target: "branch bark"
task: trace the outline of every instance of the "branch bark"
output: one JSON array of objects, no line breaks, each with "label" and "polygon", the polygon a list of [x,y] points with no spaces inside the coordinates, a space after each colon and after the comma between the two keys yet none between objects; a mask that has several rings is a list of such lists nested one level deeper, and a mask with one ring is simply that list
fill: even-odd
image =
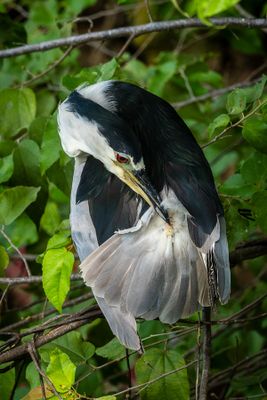
[{"label": "branch bark", "polygon": [[212,27],[206,25],[201,20],[197,18],[183,19],[171,21],[167,21],[153,22],[146,24],[134,26],[116,28],[97,32],[91,32],[84,34],[71,36],[69,37],[52,40],[30,45],[25,45],[0,51],[0,58],[5,58],[18,56],[24,54],[47,51],[51,49],[68,46],[75,46],[93,41],[99,41],[132,36],[136,37],[147,33],[167,31],[194,27],[210,29],[216,27],[235,27],[258,28],[267,28],[267,19],[261,18],[248,18],[226,17],[221,18],[212,18],[209,20],[212,25]]},{"label": "branch bark", "polygon": [[[37,337],[34,342],[35,348],[38,348],[45,344],[49,343],[59,337],[88,323],[93,319],[98,317],[102,315],[101,310],[93,310],[84,318],[61,326],[54,329]],[[0,354],[0,363],[4,363],[15,360],[24,356],[28,353],[28,349],[29,343],[26,343],[19,346],[12,348],[4,353]]]}]

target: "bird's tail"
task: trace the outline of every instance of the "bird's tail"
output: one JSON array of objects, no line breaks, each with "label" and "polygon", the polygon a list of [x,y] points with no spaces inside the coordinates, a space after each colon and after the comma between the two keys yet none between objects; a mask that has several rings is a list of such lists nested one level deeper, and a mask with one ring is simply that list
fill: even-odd
[{"label": "bird's tail", "polygon": [[[109,307],[104,312],[112,330],[122,343],[131,348],[139,350],[140,346],[136,334],[136,328],[133,322],[133,317],[140,317],[148,320],[158,318],[165,323],[174,323],[180,318],[192,314],[202,306],[210,306],[211,302],[207,266],[201,253],[193,243],[191,239],[186,225],[172,234],[158,215],[152,215],[150,221],[139,229],[117,233],[113,236],[86,258],[80,266],[85,283],[91,287],[101,306],[101,302]],[[125,317],[122,321],[119,317],[114,319],[109,313],[115,310]],[[126,337],[122,324],[127,324],[127,317],[131,322]]]}]

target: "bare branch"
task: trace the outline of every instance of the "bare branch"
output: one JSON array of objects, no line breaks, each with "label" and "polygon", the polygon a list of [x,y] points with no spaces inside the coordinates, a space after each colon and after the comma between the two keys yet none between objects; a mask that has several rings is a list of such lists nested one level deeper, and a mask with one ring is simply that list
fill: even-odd
[{"label": "bare branch", "polygon": [[[0,278],[0,284],[17,285],[24,284],[37,283],[41,283],[42,281],[42,277],[41,275],[35,276],[37,275],[28,277],[23,277],[7,278],[9,277],[4,278]],[[82,280],[82,278],[80,274],[76,273],[71,275],[71,280],[74,281],[78,280]]]},{"label": "bare branch", "polygon": [[[36,338],[35,343],[35,347],[38,348],[73,330],[77,329],[82,326],[88,323],[93,319],[98,317],[102,315],[101,310],[94,310],[89,313],[83,319],[77,320],[56,328],[48,332],[49,333],[42,334]],[[9,350],[0,354],[0,363],[5,363],[20,358],[28,353],[28,343],[25,343],[17,347],[13,348]]]},{"label": "bare branch", "polygon": [[259,79],[255,79],[255,80],[236,83],[226,87],[218,89],[213,90],[209,92],[199,96],[190,98],[176,103],[173,103],[172,106],[177,110],[189,105],[196,103],[205,101],[211,98],[215,98],[219,96],[227,93],[237,88],[243,88],[251,86],[259,81]]},{"label": "bare branch", "polygon": [[[181,29],[194,27],[199,28],[211,29],[212,27],[205,25],[199,18],[190,18],[171,21],[163,21],[134,26],[123,27],[96,32],[91,32],[84,34],[71,36],[66,38],[62,38],[43,42],[35,44],[21,46],[0,51],[0,58],[5,58],[18,56],[24,54],[47,51],[55,48],[67,46],[74,46],[94,40],[108,40],[116,38],[127,37],[132,35],[137,36],[153,32],[158,32]],[[211,18],[210,23],[215,27],[235,27],[258,28],[267,28],[267,19],[261,18],[247,18],[225,17],[220,18]]]},{"label": "bare branch", "polygon": [[[10,332],[14,330],[22,327],[31,323],[42,319],[57,312],[58,311],[54,308],[50,308],[44,312],[34,314],[27,317],[19,321],[6,326],[1,329],[0,330],[0,334],[1,334],[5,332]],[[92,298],[92,293],[89,292],[78,297],[77,298],[66,301],[63,306],[63,309],[69,307],[82,303],[91,298]]]},{"label": "bare branch", "polygon": [[241,262],[245,260],[253,259],[257,257],[262,256],[267,254],[267,238],[261,238],[263,239],[254,240],[242,243],[237,246],[235,250],[230,253],[230,261],[231,267],[232,267]]}]

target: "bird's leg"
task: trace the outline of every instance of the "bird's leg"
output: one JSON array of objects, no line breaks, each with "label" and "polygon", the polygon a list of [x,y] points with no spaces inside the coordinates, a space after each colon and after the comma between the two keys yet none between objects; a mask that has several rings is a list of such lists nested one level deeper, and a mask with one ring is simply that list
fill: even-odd
[{"label": "bird's leg", "polygon": [[202,372],[201,379],[199,396],[199,400],[207,400],[208,392],[208,382],[210,366],[211,352],[211,307],[203,307],[202,312],[203,332],[203,336],[202,359],[203,359],[202,366]]}]

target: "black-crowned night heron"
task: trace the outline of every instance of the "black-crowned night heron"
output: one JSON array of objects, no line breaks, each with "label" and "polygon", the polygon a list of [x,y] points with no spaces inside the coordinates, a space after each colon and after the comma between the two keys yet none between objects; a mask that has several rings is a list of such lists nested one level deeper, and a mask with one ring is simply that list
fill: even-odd
[{"label": "black-crowned night heron", "polygon": [[71,212],[70,216],[72,235],[78,254],[82,262],[80,267],[85,283],[92,288],[95,297],[113,332],[126,347],[139,350],[141,345],[137,332],[135,318],[139,317],[148,320],[159,318],[164,323],[174,323],[180,318],[190,315],[203,306],[212,306],[218,298],[222,304],[228,301],[230,293],[230,275],[228,249],[223,211],[208,162],[189,129],[173,108],[164,100],[134,85],[118,81],[107,81],[88,86],[80,86],[59,106],[58,119],[60,136],[63,148],[68,155],[75,158],[75,164],[71,200]]}]

